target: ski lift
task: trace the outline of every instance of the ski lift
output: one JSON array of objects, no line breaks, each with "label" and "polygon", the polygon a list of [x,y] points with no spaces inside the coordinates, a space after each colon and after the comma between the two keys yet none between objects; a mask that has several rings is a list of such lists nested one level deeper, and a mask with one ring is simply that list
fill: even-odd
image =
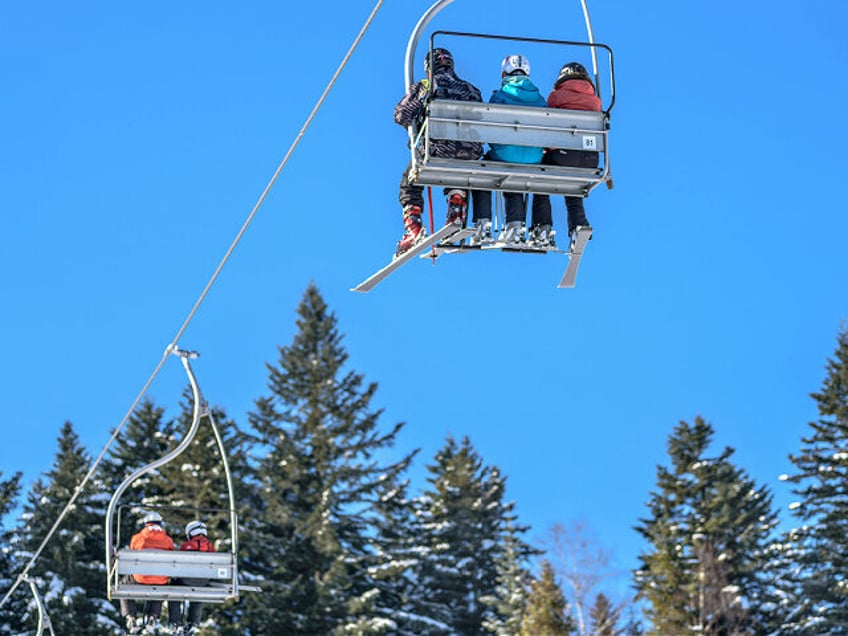
[{"label": "ski lift", "polygon": [[43,599],[37,588],[35,581],[26,574],[21,578],[28,583],[32,592],[38,615],[38,621],[36,631],[36,636],[42,636],[49,633],[49,636],[55,636],[52,624],[44,606]]},{"label": "ski lift", "polygon": [[[431,35],[429,48],[431,57],[437,35],[560,45],[588,49],[591,56],[597,95],[603,99],[598,68],[598,50],[605,51],[608,57],[610,96],[608,104],[599,112],[427,98],[421,118],[414,120],[408,129],[411,162],[408,178],[409,183],[418,186],[584,197],[601,184],[613,187],[609,148],[610,113],[615,101],[614,63],[612,49],[607,45],[595,42],[586,1],[581,0],[589,41],[584,42],[438,30]],[[431,139],[579,150],[598,152],[603,159],[598,168],[571,167],[539,164],[522,164],[481,159],[471,160],[436,157],[431,154]],[[450,223],[439,229],[433,227],[431,235],[400,255],[351,290],[359,292],[368,292],[397,269],[417,256],[434,260],[442,254],[474,250],[462,242],[474,232],[458,223]],[[529,247],[518,248],[495,244],[485,249],[542,253],[552,251],[567,254],[569,263],[557,287],[574,287],[581,257],[592,232],[591,228],[581,228],[566,250]],[[437,13],[454,0],[438,0],[422,16],[410,36],[405,57],[405,89],[415,83],[414,56],[422,32]]]},{"label": "ski lift", "polygon": [[[192,424],[181,443],[173,450],[161,458],[135,471],[123,481],[112,496],[106,513],[106,562],[108,599],[191,601],[217,603],[239,598],[241,591],[259,591],[258,587],[241,585],[238,579],[238,524],[232,480],[222,439],[210,410],[201,394],[189,360],[198,357],[197,353],[173,348],[172,353],[180,358],[189,379],[194,403]],[[188,447],[196,435],[200,422],[203,417],[210,423],[222,461],[228,489],[229,504],[230,548],[228,552],[209,552],[154,550],[132,550],[120,546],[120,513],[116,515],[120,498],[130,485],[140,477],[174,460]],[[154,575],[168,577],[177,584],[152,585],[136,583],[131,575]],[[202,579],[209,582],[204,585],[180,584],[191,579]]]},{"label": "ski lift", "polygon": [[[595,42],[585,0],[581,0],[589,38],[587,42],[545,39],[452,31],[435,31],[430,38],[431,55],[436,37],[440,35],[560,45],[590,49],[597,95],[602,96],[597,57],[598,49],[607,52],[610,77],[610,101],[601,112],[583,111],[436,99],[429,100],[420,121],[414,121],[408,129],[412,158],[409,182],[413,185],[451,187],[509,192],[551,194],[585,197],[602,182],[612,187],[609,153],[610,113],[615,101],[613,50],[607,45]],[[433,157],[430,152],[430,139],[444,139],[460,141],[596,151],[604,158],[598,169],[500,162],[483,160],[465,160]],[[423,30],[436,14],[453,0],[439,0],[420,19],[408,42],[405,64],[406,87],[414,84],[414,53]]]}]

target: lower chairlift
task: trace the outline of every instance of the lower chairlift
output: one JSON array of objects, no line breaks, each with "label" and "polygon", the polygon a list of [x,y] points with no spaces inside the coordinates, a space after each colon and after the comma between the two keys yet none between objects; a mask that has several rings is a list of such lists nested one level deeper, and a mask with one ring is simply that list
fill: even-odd
[{"label": "lower chairlift", "polygon": [[[106,560],[108,599],[191,601],[210,603],[221,603],[239,598],[241,593],[259,591],[258,587],[242,585],[239,581],[238,556],[238,524],[233,486],[223,442],[211,412],[201,394],[189,360],[196,357],[197,353],[173,349],[172,353],[180,358],[188,376],[194,401],[193,418],[191,427],[179,445],[164,457],[137,470],[124,480],[112,496],[106,515]],[[229,500],[230,549],[226,552],[169,551],[163,550],[131,550],[120,545],[121,509],[129,506],[117,506],[120,498],[130,485],[144,475],[176,459],[189,445],[197,433],[201,420],[207,421],[212,428],[226,477]],[[169,577],[173,583],[165,585],[137,584],[131,575],[156,575]]]}]

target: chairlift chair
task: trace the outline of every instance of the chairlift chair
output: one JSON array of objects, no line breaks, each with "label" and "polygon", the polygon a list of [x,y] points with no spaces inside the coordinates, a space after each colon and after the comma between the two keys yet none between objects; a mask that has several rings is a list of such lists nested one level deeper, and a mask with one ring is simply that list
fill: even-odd
[{"label": "chairlift chair", "polygon": [[[238,578],[238,524],[232,480],[222,439],[211,412],[201,394],[189,360],[197,357],[197,353],[175,349],[171,352],[179,357],[188,376],[193,397],[193,417],[191,427],[179,445],[172,451],[161,458],[135,471],[122,482],[111,497],[106,516],[106,553],[107,593],[109,599],[189,601],[220,603],[239,598],[241,591],[258,591],[258,587],[241,585]],[[193,441],[203,417],[210,423],[222,461],[228,489],[229,504],[230,548],[228,552],[169,551],[165,550],[131,550],[120,546],[120,514],[116,514],[120,498],[130,485],[142,476],[176,459]],[[204,585],[175,584],[153,585],[136,583],[131,574],[168,576],[171,580],[203,579],[209,582]]]},{"label": "chairlift chair", "polygon": [[[602,182],[612,187],[609,147],[610,112],[615,102],[614,60],[611,47],[594,41],[586,0],[581,0],[588,34],[588,42],[544,39],[452,31],[435,31],[430,38],[430,52],[438,35],[539,43],[588,48],[591,56],[597,94],[602,95],[597,56],[598,51],[606,51],[608,58],[610,94],[608,103],[601,112],[580,111],[434,99],[428,101],[423,117],[408,129],[412,158],[409,182],[414,185],[451,187],[525,193],[554,194],[585,197]],[[598,151],[603,159],[598,169],[589,169],[476,160],[463,160],[434,157],[430,154],[430,139],[443,139],[473,142]],[[438,0],[419,20],[409,39],[405,62],[405,88],[414,83],[414,56],[422,32],[437,13],[453,0]]]}]

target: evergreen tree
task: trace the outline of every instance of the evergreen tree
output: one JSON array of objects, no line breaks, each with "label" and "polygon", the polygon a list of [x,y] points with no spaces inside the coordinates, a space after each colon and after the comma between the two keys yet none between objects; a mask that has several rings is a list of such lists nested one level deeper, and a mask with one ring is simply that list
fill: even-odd
[{"label": "evergreen tree", "polygon": [[699,416],[692,425],[681,421],[667,442],[672,467],[657,467],[658,490],[652,493],[649,504],[650,516],[641,520],[637,529],[652,547],[640,556],[642,564],[635,574],[638,595],[648,602],[647,614],[653,623],[653,634],[688,633],[692,631],[710,635],[761,633],[771,621],[769,600],[769,538],[777,520],[771,508],[772,497],[765,487],[758,488],[750,478],[730,461],[734,449],[727,448],[715,458],[704,456],[715,430]]},{"label": "evergreen tree", "polygon": [[[113,606],[105,600],[104,547],[104,528],[103,483],[93,479],[79,496],[29,573],[43,594],[47,612],[57,634],[67,634],[100,636],[117,628],[118,620]],[[90,460],[71,424],[67,421],[62,428],[58,442],[59,448],[52,468],[34,483],[24,507],[19,535],[24,558],[28,558],[39,547],[89,470]]]},{"label": "evergreen tree", "polygon": [[497,583],[494,596],[483,600],[494,609],[494,616],[484,622],[484,627],[489,631],[500,636],[513,636],[519,633],[528,596],[527,584],[532,578],[526,566],[528,555],[527,547],[518,534],[527,530],[523,527],[517,528],[510,520],[506,526],[502,551],[497,564]]},{"label": "evergreen tree", "polygon": [[621,613],[621,608],[615,607],[609,599],[603,593],[599,593],[596,597],[593,605],[590,611],[590,616],[592,627],[591,633],[595,636],[620,636],[623,632],[617,628]]},{"label": "evergreen tree", "polygon": [[793,491],[800,500],[791,507],[802,525],[792,530],[780,546],[785,565],[781,598],[785,618],[779,633],[810,635],[848,634],[848,333],[844,325],[837,337],[837,345],[834,356],[827,361],[826,376],[820,391],[810,395],[817,403],[820,419],[810,423],[810,434],[802,439],[803,446],[798,454],[789,456],[797,472],[786,477],[795,487]]},{"label": "evergreen tree", "polygon": [[535,636],[543,634],[547,636],[565,636],[576,633],[576,626],[569,614],[566,601],[561,588],[555,579],[554,569],[549,561],[543,560],[540,577],[532,582],[530,591],[522,622],[520,636]]},{"label": "evergreen tree", "polygon": [[244,543],[246,567],[263,578],[263,593],[247,599],[250,633],[285,634],[376,633],[392,630],[391,610],[380,596],[374,572],[385,573],[385,551],[373,546],[381,525],[379,507],[403,495],[399,478],[411,459],[411,455],[391,464],[379,460],[393,444],[402,425],[398,423],[385,434],[377,428],[381,412],[371,410],[369,404],[378,386],[364,383],[362,375],[343,369],[348,357],[337,329],[337,322],[314,285],[309,286],[298,309],[297,332],[290,346],[281,348],[277,366],[268,366],[270,395],[258,399],[249,419],[256,434],[257,476],[259,489],[251,505],[259,524]]},{"label": "evergreen tree", "polygon": [[[420,634],[460,633],[468,635],[488,633],[485,626],[499,623],[504,617],[497,614],[494,605],[499,596],[498,581],[498,562],[503,563],[508,525],[514,521],[513,511],[514,503],[503,502],[505,480],[496,467],[485,466],[467,437],[459,444],[450,436],[443,449],[437,453],[434,464],[427,467],[431,475],[428,480],[433,489],[425,491],[419,502],[420,537],[422,556],[414,575],[417,586],[415,615],[429,621],[420,628]],[[519,543],[512,547],[518,555],[526,555],[531,550]]]},{"label": "evergreen tree", "polygon": [[377,507],[379,513],[378,540],[376,544],[381,565],[372,570],[376,586],[387,612],[386,619],[391,622],[389,632],[395,636],[419,636],[421,630],[418,618],[414,613],[416,588],[414,579],[411,575],[422,558],[417,531],[417,521],[415,513],[415,503],[407,497],[409,483],[405,482],[397,486],[397,492],[381,499]]},{"label": "evergreen tree", "polygon": [[[15,533],[3,523],[0,526],[0,599],[2,599],[15,582],[19,571],[23,564],[18,563],[14,549]],[[0,609],[0,633],[5,634],[20,633],[24,628],[23,617],[25,613],[27,593],[29,594],[26,584],[21,584]],[[20,493],[21,485],[21,473],[17,473],[8,479],[3,479],[0,471],[0,522],[3,522],[15,506]]]}]

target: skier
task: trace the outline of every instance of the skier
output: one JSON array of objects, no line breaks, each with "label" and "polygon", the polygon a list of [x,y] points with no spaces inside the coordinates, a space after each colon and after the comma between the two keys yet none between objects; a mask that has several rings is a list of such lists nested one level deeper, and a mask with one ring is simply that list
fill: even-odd
[{"label": "skier", "polygon": [[[432,98],[466,101],[482,101],[482,95],[474,85],[461,79],[455,74],[453,56],[446,48],[435,48],[425,56],[424,65],[427,77],[409,87],[407,93],[394,109],[394,121],[402,126],[409,127],[423,112],[425,99]],[[396,255],[402,255],[427,235],[421,217],[423,206],[423,187],[409,184],[408,179],[411,162],[403,173],[400,186],[399,199],[403,212],[404,233],[397,246]],[[466,142],[451,140],[434,140],[430,139],[431,156],[471,160],[480,158],[482,154],[482,144],[475,142]],[[447,223],[465,219],[468,196],[465,190],[445,188],[445,193],[448,203]]]},{"label": "skier", "polygon": [[[516,54],[505,57],[501,65],[501,88],[493,92],[489,102],[494,103],[541,107],[547,106],[544,98],[530,79],[530,62],[525,56]],[[520,244],[525,242],[526,211],[523,193],[505,192],[506,221],[505,226],[497,241],[508,244]],[[472,245],[484,245],[492,242],[491,229],[491,191],[474,191],[473,196],[475,226],[476,232],[468,242]],[[497,144],[492,143],[486,157],[491,160],[527,164],[537,164],[542,160],[543,148],[537,147]]]},{"label": "skier", "polygon": [[[142,520],[142,529],[131,538],[130,545],[130,550],[143,550],[147,549],[166,550],[175,550],[175,545],[170,536],[165,532],[163,519],[158,512],[150,512]],[[121,599],[121,613],[125,618],[128,634],[154,633],[161,613],[162,601],[149,600],[144,603],[144,616],[136,618],[136,601],[132,599]],[[167,576],[136,574],[132,575],[135,582],[148,585],[165,585],[170,582]],[[169,603],[169,613],[175,607]]]},{"label": "skier", "polygon": [[[207,537],[207,528],[204,522],[197,519],[188,523],[185,527],[185,535],[187,540],[180,546],[180,551],[216,552],[214,545]],[[195,601],[189,602],[187,616],[188,620],[186,634],[193,634],[200,622],[202,610],[202,603]],[[210,582],[206,579],[180,579],[181,585],[198,586],[205,586]]]},{"label": "skier", "polygon": [[[600,112],[601,108],[601,101],[585,67],[577,62],[569,62],[562,67],[547,101],[548,107]],[[533,196],[531,242],[540,247],[555,247],[550,198],[546,195],[538,195]],[[542,164],[588,168],[598,168],[600,154],[596,151],[553,149],[546,149]],[[583,198],[578,196],[565,196],[568,229],[570,240],[574,240],[578,227],[591,229],[585,213]]]}]

